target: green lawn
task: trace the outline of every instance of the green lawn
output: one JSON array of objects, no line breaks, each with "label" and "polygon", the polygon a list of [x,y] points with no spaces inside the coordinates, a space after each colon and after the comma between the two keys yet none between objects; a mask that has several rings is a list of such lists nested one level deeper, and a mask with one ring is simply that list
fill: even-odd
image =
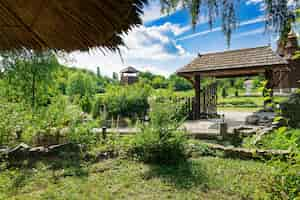
[{"label": "green lawn", "polygon": [[[233,97],[231,96],[229,97],[224,98],[220,97],[218,99],[218,104],[230,104],[234,106],[241,107],[250,107],[246,105],[249,104],[253,104],[253,107],[261,107],[263,106],[264,98],[261,96],[252,96],[248,97],[244,96],[240,97]],[[274,99],[275,102],[279,103],[287,99],[289,97],[275,96]]]},{"label": "green lawn", "polygon": [[[264,101],[264,97],[260,96],[238,96],[240,97],[230,96],[223,98],[219,93],[218,98],[218,110],[223,111],[229,111],[254,112],[259,110],[263,108]],[[176,96],[182,97],[187,96],[191,97],[194,96],[194,92],[195,91],[191,90],[190,91],[182,92],[175,92]],[[275,102],[278,103],[288,99],[288,97],[279,96],[275,96],[274,99]],[[160,91],[161,92],[164,90]]]},{"label": "green lawn", "polygon": [[253,113],[258,111],[263,108],[261,107],[252,107],[254,108],[250,107],[222,107],[218,106],[217,110],[219,111],[217,112],[222,111],[226,111],[241,112],[253,112]]},{"label": "green lawn", "polygon": [[65,166],[61,169],[51,170],[50,164],[40,163],[35,168],[7,170],[0,173],[0,199],[17,199],[24,200],[47,199],[76,199],[80,200],[85,199],[139,199],[176,199],[180,200],[203,199],[209,200],[222,199],[252,199],[265,197],[263,186],[270,177],[273,170],[261,162],[235,160],[209,157],[200,157],[178,167],[154,166],[144,164],[137,162],[120,159],[108,160],[94,164],[86,164]]}]

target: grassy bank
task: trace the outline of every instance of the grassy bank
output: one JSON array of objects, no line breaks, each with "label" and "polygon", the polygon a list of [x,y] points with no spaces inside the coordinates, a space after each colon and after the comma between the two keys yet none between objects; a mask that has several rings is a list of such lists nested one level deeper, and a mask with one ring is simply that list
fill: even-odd
[{"label": "grassy bank", "polygon": [[90,165],[86,163],[77,166],[71,165],[66,165],[62,168],[52,169],[51,164],[39,163],[36,167],[28,169],[20,169],[8,170],[0,173],[0,199],[20,199],[24,200],[35,199],[141,199],[228,199],[248,199],[264,197],[263,187],[265,182],[270,176],[272,170],[264,164],[259,162],[234,160],[208,157],[191,160],[187,163],[178,167],[153,166],[126,160],[109,160]]}]

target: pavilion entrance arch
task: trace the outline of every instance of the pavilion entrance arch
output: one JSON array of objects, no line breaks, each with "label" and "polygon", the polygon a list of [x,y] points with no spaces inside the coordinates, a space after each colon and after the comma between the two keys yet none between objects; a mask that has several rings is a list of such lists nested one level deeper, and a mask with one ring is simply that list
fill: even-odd
[{"label": "pavilion entrance arch", "polygon": [[268,82],[267,84],[267,88],[272,89],[278,88],[283,85],[288,85],[284,83],[289,81],[289,76],[292,71],[288,61],[274,52],[272,50],[269,46],[265,46],[261,47],[236,50],[216,53],[212,53],[201,55],[200,54],[189,64],[178,70],[177,74],[192,82],[195,92],[193,107],[193,120],[201,119],[203,115],[208,115],[213,112],[216,112],[217,96],[216,85],[214,85],[215,89],[209,96],[215,96],[213,100],[208,104],[200,99],[204,99],[207,101],[203,96],[206,92],[201,91],[201,79],[205,77],[220,78],[226,78],[250,76],[255,76],[260,74],[264,74]]}]

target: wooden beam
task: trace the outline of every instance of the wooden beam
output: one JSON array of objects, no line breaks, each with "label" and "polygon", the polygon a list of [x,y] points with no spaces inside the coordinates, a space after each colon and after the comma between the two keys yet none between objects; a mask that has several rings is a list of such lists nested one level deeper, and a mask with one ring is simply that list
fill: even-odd
[{"label": "wooden beam", "polygon": [[196,76],[196,75],[200,75],[202,77],[206,77],[225,78],[237,77],[248,76],[255,76],[260,74],[264,74],[266,70],[271,69],[274,71],[279,70],[287,70],[288,66],[286,65],[274,65],[272,66],[257,66],[253,67],[237,68],[218,69],[216,70],[197,71],[185,72],[179,72],[177,73],[178,75],[183,77],[189,79]]},{"label": "wooden beam", "polygon": [[196,72],[196,74],[201,74],[201,76],[210,77],[222,78],[226,78],[242,76],[255,76],[265,72],[265,68],[247,68],[243,69],[229,69],[210,71]]},{"label": "wooden beam", "polygon": [[201,106],[200,101],[200,95],[201,89],[200,85],[201,79],[200,75],[196,75],[198,76],[195,76],[194,84],[195,94],[195,103],[194,118],[197,119],[195,120],[200,119]]}]

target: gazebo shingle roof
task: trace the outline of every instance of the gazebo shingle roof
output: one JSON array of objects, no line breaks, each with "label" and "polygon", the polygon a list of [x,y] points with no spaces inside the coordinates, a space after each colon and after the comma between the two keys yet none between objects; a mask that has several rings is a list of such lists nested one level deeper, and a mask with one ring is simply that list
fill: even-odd
[{"label": "gazebo shingle roof", "polygon": [[189,64],[178,70],[177,73],[194,72],[198,72],[219,70],[241,68],[245,68],[263,66],[267,66],[287,64],[286,60],[275,53],[272,50],[269,46],[262,46],[264,47],[248,48],[222,52],[212,53],[200,55]]}]

